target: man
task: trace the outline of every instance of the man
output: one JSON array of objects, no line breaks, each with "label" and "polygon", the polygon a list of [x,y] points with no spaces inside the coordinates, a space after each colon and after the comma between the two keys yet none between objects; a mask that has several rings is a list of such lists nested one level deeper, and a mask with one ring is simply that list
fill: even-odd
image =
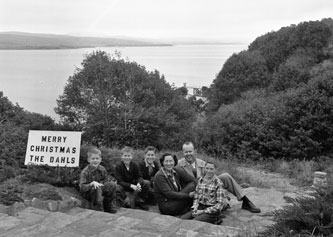
[{"label": "man", "polygon": [[[202,176],[204,172],[205,162],[202,160],[195,157],[195,153],[194,146],[192,142],[187,142],[183,144],[182,149],[184,157],[178,161],[178,166],[182,168],[189,174],[193,176],[198,179]],[[243,193],[242,189],[240,186],[230,174],[226,173],[221,173],[218,177],[223,183],[223,187],[231,193],[236,196],[238,201],[242,201],[242,209],[244,209],[254,213],[260,213],[261,210],[254,205]]]},{"label": "man", "polygon": [[222,221],[221,216],[221,212],[229,206],[228,200],[224,192],[223,185],[222,181],[216,176],[216,170],[217,166],[214,159],[210,158],[206,163],[204,168],[205,172],[204,176],[200,177],[198,181],[194,195],[194,200],[192,210],[181,217],[183,219],[192,219],[196,220],[210,223],[215,224],[220,224]]}]

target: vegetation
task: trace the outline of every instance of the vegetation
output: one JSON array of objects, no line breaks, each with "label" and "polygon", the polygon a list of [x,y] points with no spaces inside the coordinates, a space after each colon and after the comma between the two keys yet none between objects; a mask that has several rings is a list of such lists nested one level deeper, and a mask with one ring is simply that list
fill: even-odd
[{"label": "vegetation", "polygon": [[83,140],[90,143],[112,147],[119,147],[125,145],[136,147],[144,147],[150,144],[160,148],[177,148],[190,129],[191,124],[195,117],[195,113],[189,102],[176,89],[171,87],[157,71],[149,72],[143,67],[134,62],[124,61],[119,55],[115,58],[102,51],[97,51],[87,55],[82,64],[82,69],[77,69],[74,75],[70,77],[63,93],[57,101],[59,106],[55,110],[61,117],[64,123],[68,124],[77,130],[84,131]]},{"label": "vegetation", "polygon": [[276,223],[272,225],[269,229],[264,232],[259,234],[259,236],[321,236],[333,236],[333,221],[332,223],[333,210],[332,206],[333,200],[333,190],[328,191],[323,193],[318,193],[312,197],[303,198],[299,199],[290,199],[290,205],[281,210],[276,211],[274,215]]},{"label": "vegetation", "polygon": [[[239,182],[251,182],[250,178],[239,172],[234,167],[240,161],[266,169],[283,173],[297,179],[300,184],[310,184],[312,180],[312,173],[319,170],[329,173],[329,183],[332,183],[333,131],[333,20],[331,18],[318,21],[311,21],[285,27],[276,32],[271,32],[257,38],[249,45],[248,50],[233,54],[226,62],[209,88],[204,88],[203,92],[208,98],[207,104],[193,97],[187,98],[187,88],[172,88],[158,71],[151,72],[134,62],[122,59],[120,55],[111,56],[102,51],[97,51],[85,56],[82,64],[68,80],[63,93],[57,101],[58,105],[55,111],[62,117],[59,125],[48,117],[26,111],[18,105],[14,105],[0,92],[0,202],[7,204],[19,200],[20,182],[45,182],[58,186],[77,186],[79,170],[86,165],[86,148],[92,144],[101,147],[103,155],[103,164],[109,172],[113,172],[114,164],[120,157],[119,148],[127,144],[136,148],[135,159],[143,159],[142,148],[150,144],[162,150],[180,150],[180,145],[185,141],[193,141],[203,156],[213,156],[219,159],[221,167],[232,174]],[[29,129],[42,130],[76,130],[84,132],[82,138],[83,143],[79,168],[22,167]],[[275,213],[277,223],[264,233],[265,236],[332,235],[332,190],[309,199],[291,200],[291,206]]]},{"label": "vegetation", "polygon": [[207,106],[207,115],[195,124],[197,143],[209,153],[224,158],[276,159],[290,160],[295,159],[311,159],[322,155],[331,156],[333,151],[330,145],[332,141],[332,112],[333,54],[332,19],[325,19],[321,21],[303,23],[283,28],[276,32],[272,32],[258,38],[250,45],[248,50],[231,56],[227,61],[209,89],[209,102]]}]

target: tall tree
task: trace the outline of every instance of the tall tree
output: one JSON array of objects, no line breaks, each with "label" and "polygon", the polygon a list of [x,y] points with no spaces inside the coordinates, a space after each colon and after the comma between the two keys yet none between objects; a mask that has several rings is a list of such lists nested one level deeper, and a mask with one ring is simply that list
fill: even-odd
[{"label": "tall tree", "polygon": [[[115,146],[127,144],[134,146],[144,146],[152,142],[156,145],[160,145],[166,142],[169,146],[173,145],[160,139],[163,135],[174,132],[178,133],[180,129],[186,129],[187,125],[181,128],[176,123],[170,124],[170,118],[177,117],[181,123],[190,119],[192,115],[185,118],[181,116],[184,111],[191,111],[189,104],[178,92],[176,89],[171,87],[159,73],[158,71],[149,72],[143,67],[134,62],[126,61],[119,56],[113,57],[102,51],[96,51],[86,56],[82,63],[82,68],[78,68],[73,75],[69,79],[65,87],[64,92],[57,101],[58,105],[55,110],[61,116],[63,123],[72,125],[75,129],[84,131],[84,140],[92,142],[99,142],[108,146]],[[183,101],[186,105],[179,103]]]}]

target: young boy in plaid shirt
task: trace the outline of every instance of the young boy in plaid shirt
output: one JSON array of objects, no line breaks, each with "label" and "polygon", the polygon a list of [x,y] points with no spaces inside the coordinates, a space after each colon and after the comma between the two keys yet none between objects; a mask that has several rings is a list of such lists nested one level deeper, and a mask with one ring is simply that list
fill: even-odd
[{"label": "young boy in plaid shirt", "polygon": [[87,151],[89,165],[85,167],[82,171],[80,175],[80,181],[79,185],[82,196],[91,203],[91,208],[95,210],[103,211],[111,213],[116,213],[116,209],[113,205],[113,200],[115,196],[116,190],[116,182],[112,181],[112,178],[108,176],[105,168],[100,164],[102,160],[101,151],[96,147],[92,147]]},{"label": "young boy in plaid shirt", "polygon": [[215,175],[217,166],[214,159],[209,159],[206,163],[204,168],[205,172],[204,176],[199,178],[196,188],[194,196],[194,202],[191,211],[185,214],[180,218],[185,219],[192,219],[196,220],[210,223],[215,224],[219,224],[223,221],[220,216],[222,210],[228,207],[229,203],[227,198],[224,192],[223,185],[222,181]]}]

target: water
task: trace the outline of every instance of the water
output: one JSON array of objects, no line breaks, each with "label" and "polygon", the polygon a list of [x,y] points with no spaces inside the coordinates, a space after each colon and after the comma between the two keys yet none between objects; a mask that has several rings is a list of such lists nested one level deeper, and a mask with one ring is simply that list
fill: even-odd
[{"label": "water", "polygon": [[[55,114],[56,100],[62,93],[69,76],[73,75],[76,67],[80,67],[85,54],[89,53],[97,49],[87,48],[82,49],[56,50],[0,50],[0,89],[13,103],[17,103],[26,110],[48,115],[57,120],[59,116]],[[131,61],[134,61],[141,65],[145,66],[147,70],[157,70],[165,76],[166,81],[177,86],[182,86],[184,82],[189,86],[210,86],[216,75],[221,69],[224,63],[233,53],[237,53],[247,48],[247,45],[177,45],[179,46],[147,47],[109,47],[100,49],[112,54],[117,50],[121,52],[123,58],[127,58]]]}]

